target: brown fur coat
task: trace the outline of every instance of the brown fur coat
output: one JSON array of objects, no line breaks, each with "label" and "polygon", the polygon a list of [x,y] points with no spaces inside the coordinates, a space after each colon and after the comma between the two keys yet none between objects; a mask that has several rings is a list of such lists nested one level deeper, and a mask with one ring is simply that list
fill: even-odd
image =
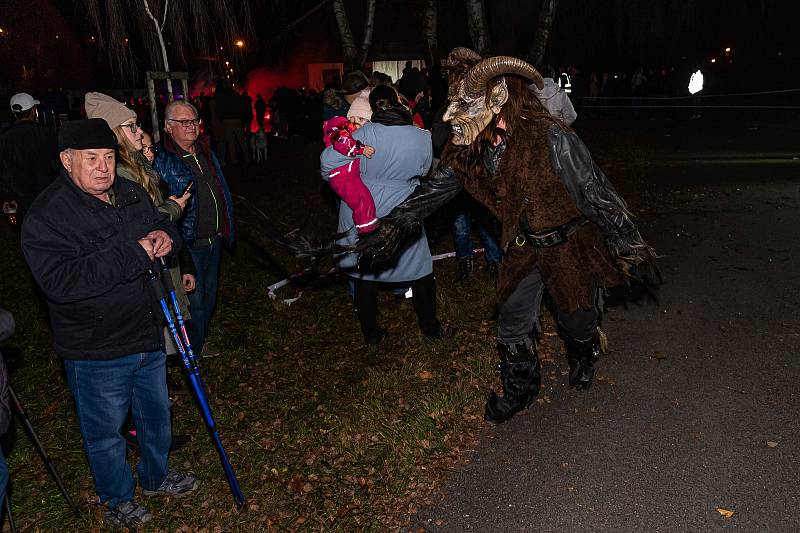
[{"label": "brown fur coat", "polygon": [[519,222],[522,212],[526,213],[532,232],[538,232],[564,224],[581,215],[553,166],[546,132],[554,123],[542,117],[522,120],[507,142],[507,149],[500,160],[497,172],[492,176],[483,164],[463,177],[465,187],[472,196],[489,208],[502,224],[502,242],[505,254],[498,284],[498,298],[501,303],[505,301],[524,277],[536,266],[540,269],[547,289],[562,313],[591,308],[595,288],[623,284],[623,277],[608,252],[599,227],[590,222],[581,225],[565,244],[549,248],[534,248],[528,244],[518,246],[514,240],[520,233]]}]

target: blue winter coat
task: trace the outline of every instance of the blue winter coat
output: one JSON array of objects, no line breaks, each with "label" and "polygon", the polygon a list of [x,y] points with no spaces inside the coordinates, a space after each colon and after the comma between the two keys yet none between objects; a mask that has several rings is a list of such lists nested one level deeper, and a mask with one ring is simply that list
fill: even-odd
[{"label": "blue winter coat", "polygon": [[[384,216],[409,196],[419,183],[419,179],[411,179],[427,173],[432,161],[432,146],[430,132],[410,125],[388,126],[369,122],[352,134],[353,138],[375,148],[375,153],[371,159],[359,155],[362,180],[373,196],[378,217]],[[394,265],[376,274],[363,274],[354,269],[357,261],[357,254],[347,254],[339,260],[339,268],[350,269],[348,275],[355,278],[385,282],[400,282],[413,281],[432,273],[432,260],[424,229],[420,236],[403,251]],[[321,172],[323,179],[327,179],[330,171],[352,160],[328,147],[321,153]],[[352,211],[342,202],[340,206],[338,230],[342,232],[350,230],[340,243],[351,244],[356,242],[357,237],[352,218]]]},{"label": "blue winter coat", "polygon": [[[157,173],[169,186],[169,195],[180,195],[190,181],[194,180],[191,168],[184,162],[179,148],[168,134],[162,141],[154,161],[153,166]],[[233,210],[233,204],[230,191],[216,156],[210,148],[208,137],[202,137],[197,141],[198,147],[198,155],[202,154],[205,158],[209,168],[215,174],[217,183],[216,198],[223,198],[223,204],[219,206],[221,213],[221,225],[220,232],[227,241],[229,245],[233,244],[235,237],[235,228]],[[197,208],[196,195],[192,195],[186,207],[180,227],[183,239],[187,244],[192,244],[195,240],[197,224]]]}]

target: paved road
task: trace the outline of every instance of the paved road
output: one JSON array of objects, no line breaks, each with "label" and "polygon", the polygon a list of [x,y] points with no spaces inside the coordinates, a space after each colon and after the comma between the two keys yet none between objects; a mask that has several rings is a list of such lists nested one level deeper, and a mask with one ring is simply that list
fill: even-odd
[{"label": "paved road", "polygon": [[[798,421],[800,369],[800,165],[755,162],[728,165],[716,160],[716,164],[664,166],[652,178],[669,182],[680,198],[677,207],[665,207],[641,220],[645,236],[665,255],[660,266],[666,279],[658,305],[615,307],[606,314],[605,325],[612,351],[601,360],[595,386],[587,394],[567,390],[564,361],[559,360],[544,369],[551,376],[542,392],[550,401],[533,407],[504,426],[489,429],[467,464],[453,473],[438,507],[424,510],[414,518],[414,527],[432,531],[556,531],[800,531],[800,425]],[[735,512],[725,519],[716,508]]]}]

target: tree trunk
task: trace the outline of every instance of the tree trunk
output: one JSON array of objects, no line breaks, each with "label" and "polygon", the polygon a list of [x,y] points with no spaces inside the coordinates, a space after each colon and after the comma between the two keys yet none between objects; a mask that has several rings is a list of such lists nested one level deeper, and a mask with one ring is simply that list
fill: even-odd
[{"label": "tree trunk", "polygon": [[470,34],[473,45],[476,51],[484,57],[488,56],[490,49],[489,35],[487,29],[485,10],[483,0],[466,0],[467,15]]},{"label": "tree trunk", "polygon": [[358,51],[353,37],[343,0],[333,0],[332,4],[341,40],[344,58],[344,63],[345,73],[355,70]]},{"label": "tree trunk", "polygon": [[540,66],[543,60],[552,29],[558,2],[558,0],[543,0],[540,10],[534,39],[529,54],[529,61],[536,66]]},{"label": "tree trunk", "polygon": [[431,68],[438,58],[438,36],[437,32],[438,20],[438,0],[426,0],[425,10],[423,16],[424,31],[427,47],[427,52],[426,62],[429,69]]},{"label": "tree trunk", "polygon": [[625,0],[614,0],[614,25],[613,23],[615,39],[616,51],[618,57],[623,57],[627,56],[625,48],[624,50],[626,40],[625,37],[627,29],[626,20],[626,9]]},{"label": "tree trunk", "polygon": [[162,53],[164,71],[168,74],[167,81],[168,99],[171,103],[174,99],[172,82],[169,76],[170,68],[165,44],[163,36],[163,28],[166,20],[169,4],[169,0],[165,0],[163,18],[161,25],[151,11],[148,0],[143,0],[145,10],[150,19],[153,21],[158,38]]},{"label": "tree trunk", "polygon": [[374,18],[375,12],[376,0],[368,0],[367,12],[362,43],[359,58],[358,66],[361,67],[366,63],[373,38]]}]

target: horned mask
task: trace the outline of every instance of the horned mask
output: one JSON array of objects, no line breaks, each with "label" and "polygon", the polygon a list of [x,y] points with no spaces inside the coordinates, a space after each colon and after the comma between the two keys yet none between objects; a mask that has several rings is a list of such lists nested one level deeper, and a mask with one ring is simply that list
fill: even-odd
[{"label": "horned mask", "polygon": [[490,87],[489,81],[499,76],[518,75],[533,81],[539,89],[543,87],[543,79],[535,68],[523,60],[508,56],[497,56],[484,59],[477,53],[466,48],[456,48],[447,57],[447,67],[450,73],[448,96],[450,104],[442,120],[450,123],[453,135],[451,141],[456,145],[470,145],[499,112],[508,99],[508,89],[504,78]]}]

